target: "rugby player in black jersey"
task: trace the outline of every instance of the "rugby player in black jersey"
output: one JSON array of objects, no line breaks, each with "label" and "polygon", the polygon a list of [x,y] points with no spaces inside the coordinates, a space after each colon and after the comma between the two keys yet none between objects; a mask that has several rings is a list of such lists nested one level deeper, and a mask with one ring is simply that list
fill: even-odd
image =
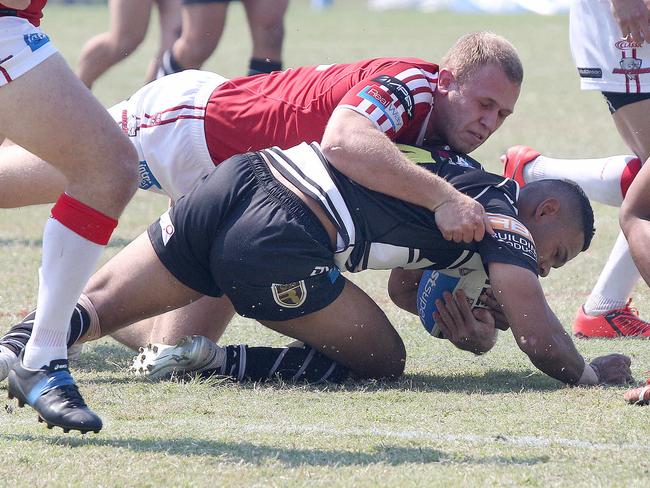
[{"label": "rugby player in black jersey", "polygon": [[[70,344],[99,337],[140,320],[185,305],[205,295],[228,295],[238,313],[305,344],[295,348],[219,346],[200,336],[188,337],[175,346],[152,346],[137,356],[140,372],[155,377],[175,370],[227,375],[237,379],[261,380],[278,376],[285,379],[342,381],[350,374],[367,378],[395,378],[403,373],[407,354],[401,339],[380,308],[364,292],[340,274],[368,269],[440,269],[452,267],[478,254],[488,271],[495,294],[520,348],[542,372],[568,384],[620,383],[630,380],[629,358],[615,354],[598,358],[590,365],[583,359],[545,301],[537,275],[546,276],[552,267],[560,267],[589,246],[593,232],[593,213],[584,193],[571,183],[554,180],[527,185],[521,192],[514,181],[483,171],[477,161],[444,147],[430,151],[411,147],[402,148],[415,162],[447,179],[456,188],[479,201],[500,225],[500,231],[475,243],[446,241],[436,226],[433,211],[361,187],[340,173],[326,161],[316,144],[303,144],[287,150],[269,149],[234,157],[224,162],[139,237],[95,274],[81,299],[71,323]],[[20,334],[29,335],[29,316],[7,334],[17,342]]]}]

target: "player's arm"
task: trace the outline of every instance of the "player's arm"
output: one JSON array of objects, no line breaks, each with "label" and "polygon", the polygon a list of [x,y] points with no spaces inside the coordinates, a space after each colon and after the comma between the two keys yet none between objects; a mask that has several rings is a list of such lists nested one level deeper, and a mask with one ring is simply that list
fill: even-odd
[{"label": "player's arm", "polygon": [[598,358],[589,365],[575,348],[572,340],[548,305],[537,276],[531,271],[515,265],[496,262],[490,262],[489,267],[489,274],[494,296],[503,307],[518,346],[530,359],[537,368],[552,377],[568,384],[624,383],[631,380],[628,357],[616,354]]},{"label": "player's arm", "polygon": [[22,10],[26,9],[29,5],[31,0],[3,0],[1,3],[7,7],[18,10]]},{"label": "player's arm", "polygon": [[646,283],[650,286],[650,253],[648,253],[648,246],[650,242],[650,190],[650,165],[646,163],[635,178],[629,189],[623,202],[619,216],[621,227],[627,239],[634,262]]},{"label": "player's arm", "polygon": [[488,223],[484,209],[479,203],[454,189],[448,182],[436,175],[412,163],[371,120],[353,110],[338,107],[334,112],[327,125],[321,144],[323,153],[330,163],[345,175],[365,187],[426,208],[436,212],[436,222],[444,237],[449,240],[469,242],[482,239]]},{"label": "player's arm", "polygon": [[419,283],[424,270],[409,270],[396,268],[391,271],[388,282],[388,293],[390,298],[396,306],[404,310],[417,315],[417,294]]}]

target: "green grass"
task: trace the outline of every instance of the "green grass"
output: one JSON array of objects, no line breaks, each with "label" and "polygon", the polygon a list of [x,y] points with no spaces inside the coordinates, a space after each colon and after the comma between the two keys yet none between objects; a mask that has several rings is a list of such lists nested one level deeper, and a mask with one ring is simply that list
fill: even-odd
[{"label": "green grass", "polygon": [[[212,381],[146,383],[130,377],[126,371],[132,353],[107,339],[88,347],[75,373],[90,404],[104,417],[105,429],[97,436],[62,435],[60,430],[47,431],[30,409],[17,410],[13,402],[0,412],[0,484],[7,486],[486,486],[648,486],[650,475],[647,419],[650,409],[626,406],[621,397],[624,387],[567,388],[538,372],[517,348],[510,334],[503,332],[493,352],[477,358],[429,337],[416,319],[389,304],[385,291],[386,273],[364,273],[353,278],[382,305],[408,345],[407,375],[397,383],[361,383],[342,386],[242,385]],[[338,1],[330,12],[310,12],[306,0],[293,0],[287,18],[285,65],[318,64],[384,55],[412,55],[437,60],[455,38],[466,32],[485,28],[507,36],[518,47],[526,67],[525,83],[516,114],[474,155],[496,171],[499,154],[510,145],[524,143],[556,156],[591,157],[625,152],[599,93],[580,92],[568,45],[567,17],[453,15],[445,13],[367,12],[362,1]],[[5,329],[26,310],[34,306],[41,234],[48,207],[0,211],[0,329]],[[598,233],[591,250],[543,281],[550,303],[567,327],[592,287],[617,232],[616,210],[596,205]],[[103,6],[63,7],[47,7],[44,27],[73,66],[83,41],[106,27],[107,13]],[[96,95],[109,106],[139,88],[145,67],[155,48],[156,31],[154,23],[147,42],[133,55],[95,84]],[[241,5],[233,3],[224,39],[206,67],[232,77],[245,71],[250,47]],[[165,208],[166,200],[140,193],[126,211],[105,260],[146,227]],[[639,380],[650,366],[650,343],[636,340],[580,341],[577,346],[587,358],[615,351],[632,355],[634,373]],[[225,343],[282,344],[287,340],[248,320],[238,319],[226,333]],[[637,306],[648,316],[650,303],[646,286],[640,286],[635,294]]]}]

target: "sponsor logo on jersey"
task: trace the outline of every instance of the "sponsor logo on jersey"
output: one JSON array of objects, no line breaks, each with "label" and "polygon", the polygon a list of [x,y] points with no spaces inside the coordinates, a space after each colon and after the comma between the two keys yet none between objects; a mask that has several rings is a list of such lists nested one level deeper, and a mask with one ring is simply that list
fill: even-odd
[{"label": "sponsor logo on jersey", "polygon": [[499,230],[495,230],[494,237],[500,242],[505,244],[528,257],[536,263],[537,263],[537,257],[536,248],[533,242],[520,235],[505,231]]},{"label": "sponsor logo on jersey", "polygon": [[532,241],[532,236],[527,228],[520,222],[516,219],[512,217],[500,214],[487,213],[488,218],[494,230],[502,230],[518,234]]},{"label": "sponsor logo on jersey", "polygon": [[153,174],[145,161],[139,161],[139,176],[140,180],[139,187],[140,189],[147,190],[154,187],[161,190],[161,186],[160,184]]},{"label": "sponsor logo on jersey", "polygon": [[408,145],[402,144],[397,144],[398,147],[403,154],[409,159],[413,162],[417,164],[434,164],[437,162],[432,155],[432,153],[428,150]]},{"label": "sponsor logo on jersey", "polygon": [[578,70],[579,76],[582,78],[602,78],[602,69],[598,68],[580,68],[579,66]]},{"label": "sponsor logo on jersey", "polygon": [[389,100],[375,87],[366,87],[358,93],[358,96],[366,100],[376,107],[385,115],[395,131],[399,130],[403,124],[402,118],[396,106]]},{"label": "sponsor logo on jersey", "polygon": [[159,218],[159,223],[161,230],[163,245],[166,246],[170,239],[173,235],[175,231],[174,225],[172,223],[169,215],[169,211],[167,211]]},{"label": "sponsor logo on jersey", "polygon": [[387,75],[382,75],[373,79],[373,80],[388,88],[398,99],[406,112],[408,119],[412,120],[414,116],[414,109],[415,105],[414,98],[410,90],[406,84],[398,79]]},{"label": "sponsor logo on jersey", "polygon": [[310,272],[310,276],[316,276],[327,272],[330,270],[330,266],[315,266],[311,273]]},{"label": "sponsor logo on jersey", "polygon": [[305,302],[307,295],[307,291],[304,280],[285,284],[272,284],[271,288],[274,301],[280,306],[288,308],[296,308],[301,306]]},{"label": "sponsor logo on jersey", "polygon": [[487,215],[492,227],[495,232],[494,237],[499,241],[505,244],[528,257],[537,264],[537,254],[535,244],[529,230],[519,221],[511,217],[499,214],[488,213]]},{"label": "sponsor logo on jersey", "polygon": [[616,42],[615,45],[616,48],[622,50],[640,48],[642,47],[642,44],[635,41],[631,41],[624,39]]},{"label": "sponsor logo on jersey", "polygon": [[471,162],[467,160],[463,157],[459,155],[456,155],[454,159],[454,157],[449,158],[449,162],[452,164],[458,165],[459,166],[471,168],[475,168],[475,165]]},{"label": "sponsor logo on jersey", "polygon": [[22,37],[24,37],[24,41],[31,50],[33,52],[49,42],[49,38],[46,34],[42,33],[32,33],[30,34],[26,34]]}]

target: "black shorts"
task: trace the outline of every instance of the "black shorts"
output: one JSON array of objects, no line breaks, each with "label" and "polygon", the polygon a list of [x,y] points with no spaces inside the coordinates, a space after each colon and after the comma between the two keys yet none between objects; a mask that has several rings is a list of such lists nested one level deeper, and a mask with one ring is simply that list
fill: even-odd
[{"label": "black shorts", "polygon": [[287,320],[320,310],[334,301],[342,291],[345,282],[335,264],[327,232],[311,210],[294,194],[276,180],[259,154],[249,153],[230,158],[219,165],[187,195],[179,199],[173,207],[148,229],[148,235],[161,262],[183,284],[203,294],[211,296],[227,295],[240,315],[260,320]]},{"label": "black shorts", "polygon": [[650,98],[650,93],[631,93],[609,92],[601,92],[605,98],[610,112],[612,114],[621,107]]}]

